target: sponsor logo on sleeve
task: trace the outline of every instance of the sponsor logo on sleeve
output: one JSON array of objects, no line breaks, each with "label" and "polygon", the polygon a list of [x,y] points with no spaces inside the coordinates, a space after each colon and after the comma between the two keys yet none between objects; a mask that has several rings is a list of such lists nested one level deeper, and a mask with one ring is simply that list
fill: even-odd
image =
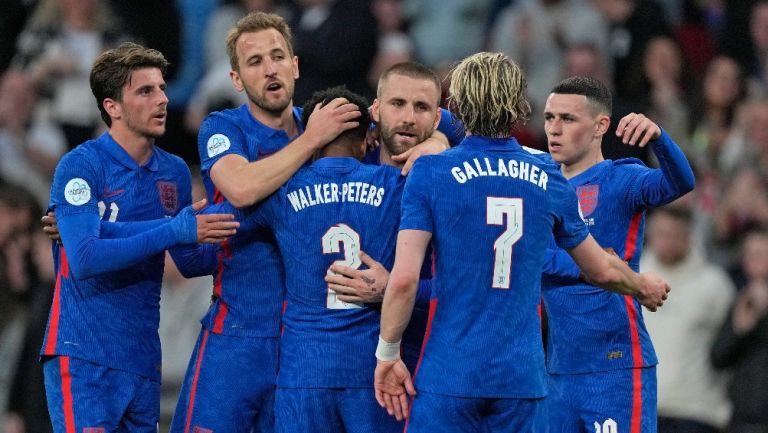
[{"label": "sponsor logo on sleeve", "polygon": [[206,145],[208,157],[213,157],[222,153],[229,149],[231,144],[227,136],[220,134],[213,134],[208,140]]},{"label": "sponsor logo on sleeve", "polygon": [[81,178],[72,178],[66,183],[64,194],[66,200],[70,205],[80,206],[87,203],[91,197],[91,189],[87,182]]}]

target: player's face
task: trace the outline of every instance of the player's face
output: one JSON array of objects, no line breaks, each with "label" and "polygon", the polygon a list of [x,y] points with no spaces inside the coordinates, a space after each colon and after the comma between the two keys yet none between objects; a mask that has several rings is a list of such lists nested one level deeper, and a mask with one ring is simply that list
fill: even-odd
[{"label": "player's face", "polygon": [[585,95],[559,94],[552,93],[547,99],[544,112],[545,126],[545,131],[547,138],[549,151],[554,160],[566,166],[576,165],[588,159],[595,151],[599,151],[599,138],[596,145],[593,142],[597,133],[598,117],[592,114]]},{"label": "player's face", "polygon": [[437,104],[440,96],[440,91],[431,80],[407,77],[402,75],[394,74],[387,78],[381,90],[380,98],[375,100],[372,106],[372,117],[378,123],[381,141],[391,155],[399,155],[430,137],[439,121]]},{"label": "player's face", "polygon": [[161,136],[165,133],[166,125],[168,99],[165,93],[166,84],[160,70],[156,68],[142,68],[133,71],[128,81],[122,89],[122,100],[119,104],[121,108],[121,120],[127,129],[138,135],[151,138],[156,138]]},{"label": "player's face", "polygon": [[232,71],[230,74],[235,87],[239,91],[245,91],[249,99],[257,108],[273,114],[280,114],[290,105],[294,91],[295,81],[298,77],[298,58],[290,55],[286,41],[277,30],[271,28],[255,32],[241,34],[236,43],[239,66],[239,71]]}]

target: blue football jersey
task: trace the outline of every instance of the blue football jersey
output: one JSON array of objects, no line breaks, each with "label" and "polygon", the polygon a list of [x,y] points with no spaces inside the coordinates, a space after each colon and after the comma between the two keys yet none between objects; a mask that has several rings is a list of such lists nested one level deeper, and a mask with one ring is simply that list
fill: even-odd
[{"label": "blue football jersey", "polygon": [[[246,232],[240,230],[237,234],[221,244],[218,266],[214,274],[214,303],[202,320],[203,326],[213,332],[235,336],[274,337],[279,335],[280,319],[285,287],[283,267],[273,235],[268,229],[263,229]],[[244,104],[238,108],[215,112],[209,115],[201,126],[198,137],[198,144],[203,180],[211,203],[220,203],[227,200],[216,188],[210,178],[210,169],[221,157],[231,154],[239,155],[250,161],[256,161],[273,154],[285,147],[291,139],[284,130],[276,130],[261,123],[252,116],[248,109],[248,104]],[[295,107],[293,112],[296,123],[300,126],[301,109]]]},{"label": "blue football jersey", "polygon": [[399,168],[366,165],[352,158],[325,157],[300,170],[265,202],[244,213],[250,213],[241,225],[240,231],[250,231],[258,227],[269,227],[275,234],[286,270],[287,306],[283,319],[278,386],[293,388],[371,387],[376,360],[373,356],[378,339],[380,315],[379,305],[353,304],[340,301],[328,288],[324,278],[331,264],[338,262],[354,268],[362,266],[358,253],[361,249],[389,269],[393,265],[403,183]]},{"label": "blue football jersey", "polygon": [[[563,250],[553,249],[550,254],[543,278],[544,298],[548,321],[547,359],[548,371],[555,374],[575,374],[656,365],[657,359],[643,320],[641,305],[634,297],[621,295],[587,284],[579,278],[579,270],[572,258]],[[637,159],[604,160],[569,180],[576,190],[584,220],[596,241],[604,248],[610,247],[637,272],[643,243],[646,210],[672,201],[693,189],[694,179],[692,170],[684,155],[664,131],[661,137],[649,143],[660,163],[660,169],[650,169]]]},{"label": "blue football jersey", "polygon": [[439,394],[467,397],[536,398],[545,396],[544,357],[537,306],[540,298],[541,271],[547,245],[553,233],[561,248],[573,248],[587,238],[588,230],[579,215],[575,193],[556,167],[527,152],[513,139],[493,139],[469,136],[457,147],[437,155],[419,158],[408,178],[403,196],[401,228],[431,231],[436,258],[433,309],[422,361],[416,373],[416,389]]},{"label": "blue football jersey", "polygon": [[[126,268],[83,278],[72,271],[70,260],[85,260],[81,257],[69,257],[64,247],[55,244],[53,248],[56,277],[54,296],[41,352],[43,356],[68,355],[115,369],[131,372],[159,381],[161,360],[160,341],[158,337],[160,288],[164,264],[164,252],[157,252]],[[68,218],[90,214],[105,221],[120,222],[155,220],[173,216],[191,202],[191,178],[186,164],[179,158],[155,147],[151,159],[141,167],[106,132],[97,139],[85,142],[64,156],[57,166],[54,176],[49,207],[54,210],[63,230]],[[92,257],[91,260],[112,260],[108,257]],[[115,251],[114,262],[123,252]]]}]

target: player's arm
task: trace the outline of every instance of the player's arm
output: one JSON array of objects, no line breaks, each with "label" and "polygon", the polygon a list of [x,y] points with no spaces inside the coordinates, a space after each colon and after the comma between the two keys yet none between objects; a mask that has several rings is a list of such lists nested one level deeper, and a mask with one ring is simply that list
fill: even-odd
[{"label": "player's arm", "polygon": [[403,333],[410,319],[413,309],[419,282],[420,271],[426,250],[432,235],[428,231],[406,229],[400,231],[398,235],[395,262],[385,293],[382,307],[379,343],[376,351],[377,363],[374,380],[376,398],[380,405],[399,420],[406,418],[409,412],[408,394],[416,395],[408,369],[400,358],[400,344]]},{"label": "player's arm", "polygon": [[[69,252],[68,257],[73,274],[83,279],[123,269],[136,264],[175,245],[196,243],[198,236],[197,218],[191,207],[186,208],[170,221],[155,228],[130,237],[117,239],[101,239],[100,234],[100,222],[98,213],[61,213],[57,206],[56,215],[64,248]],[[231,219],[231,215],[221,217]],[[103,258],[109,256],[109,261]]]},{"label": "player's arm", "polygon": [[568,252],[558,247],[553,239],[547,249],[546,256],[542,271],[543,278],[550,280],[557,281],[557,285],[570,283],[571,284],[577,283],[581,276],[581,271],[578,266]]},{"label": "player's arm", "polygon": [[293,175],[316,150],[321,148],[341,133],[358,125],[357,119],[360,115],[356,105],[349,103],[344,98],[338,98],[323,106],[316,108],[311,115],[304,133],[275,154],[261,160],[250,162],[242,155],[228,154],[218,159],[210,169],[210,176],[217,189],[236,207],[241,208],[259,202],[274,192]]},{"label": "player's arm", "polygon": [[[389,278],[390,272],[381,264],[364,252],[360,250],[360,257],[363,264],[367,266],[367,269],[362,270],[335,263],[329,269],[331,273],[326,274],[325,280],[330,288],[339,294],[338,298],[344,302],[357,303],[377,303],[382,301]],[[416,304],[428,304],[431,297],[432,281],[431,279],[420,279],[416,296]]]},{"label": "player's arm", "polygon": [[649,143],[659,162],[660,169],[647,171],[645,175],[636,183],[644,205],[654,207],[665,204],[693,190],[695,186],[695,177],[690,164],[681,149],[663,129],[642,114],[631,113],[621,119],[617,127],[617,134],[625,144],[643,146]]},{"label": "player's arm", "polygon": [[608,290],[622,294],[635,296],[648,310],[654,311],[664,303],[670,290],[669,285],[659,277],[651,273],[636,273],[622,260],[617,256],[603,250],[590,234],[583,241],[573,248],[569,252],[582,271],[588,282]]}]

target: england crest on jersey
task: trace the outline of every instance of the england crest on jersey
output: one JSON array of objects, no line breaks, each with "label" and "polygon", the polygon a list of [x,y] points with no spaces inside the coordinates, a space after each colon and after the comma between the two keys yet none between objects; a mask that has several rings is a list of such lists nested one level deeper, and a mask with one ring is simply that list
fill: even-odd
[{"label": "england crest on jersey", "polygon": [[599,184],[595,184],[593,185],[588,185],[578,186],[576,189],[578,199],[583,216],[585,218],[591,215],[597,207],[599,194]]},{"label": "england crest on jersey", "polygon": [[163,208],[168,214],[173,214],[177,210],[178,204],[177,186],[176,182],[164,181],[158,181],[157,185],[160,201]]}]

